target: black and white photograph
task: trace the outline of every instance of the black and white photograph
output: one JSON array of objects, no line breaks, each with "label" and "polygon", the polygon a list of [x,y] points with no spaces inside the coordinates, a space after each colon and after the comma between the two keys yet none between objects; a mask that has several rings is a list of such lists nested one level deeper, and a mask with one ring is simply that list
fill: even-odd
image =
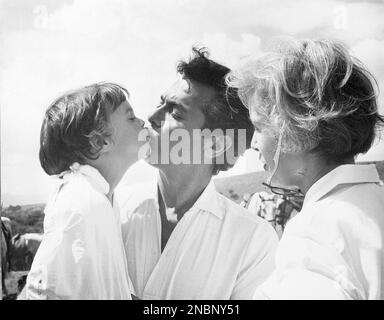
[{"label": "black and white photograph", "polygon": [[[384,300],[384,0],[46,0],[0,0],[1,214],[1,300],[132,300],[161,300],[165,304],[147,302],[140,312],[143,316],[175,318],[184,314],[240,316],[240,300]],[[184,302],[184,307],[167,305],[168,300]]]}]

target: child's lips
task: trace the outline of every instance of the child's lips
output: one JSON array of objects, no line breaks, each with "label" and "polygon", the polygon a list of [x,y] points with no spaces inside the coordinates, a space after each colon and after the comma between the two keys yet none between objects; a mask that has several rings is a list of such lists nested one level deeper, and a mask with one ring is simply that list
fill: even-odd
[{"label": "child's lips", "polygon": [[151,150],[151,145],[150,145],[153,135],[151,135],[151,132],[149,128],[148,127],[144,127],[143,130],[145,130],[145,133],[143,137],[145,137],[145,141],[142,141],[143,145],[142,145],[140,150],[139,159],[146,159],[150,157],[152,151]]},{"label": "child's lips", "polygon": [[145,139],[145,143],[149,143],[153,138],[154,136],[153,131],[152,129],[148,127],[144,127],[143,130],[145,130],[145,134],[144,135]]},{"label": "child's lips", "polygon": [[146,127],[148,134],[148,141],[155,137],[156,136],[158,136],[158,133],[151,127]]},{"label": "child's lips", "polygon": [[146,141],[149,142],[151,140],[151,136],[148,128],[146,128],[147,133],[146,137]]}]

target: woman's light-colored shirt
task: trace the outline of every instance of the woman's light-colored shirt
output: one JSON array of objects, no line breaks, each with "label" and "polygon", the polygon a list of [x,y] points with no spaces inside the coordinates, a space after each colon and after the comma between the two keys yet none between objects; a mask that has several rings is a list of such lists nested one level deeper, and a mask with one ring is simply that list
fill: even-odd
[{"label": "woman's light-colored shirt", "polygon": [[276,233],[267,221],[252,214],[232,201],[217,193],[213,181],[210,182],[193,206],[184,215],[176,225],[162,253],[161,250],[161,221],[157,196],[158,192],[157,181],[128,188],[120,185],[116,197],[121,209],[123,236],[128,262],[129,274],[137,297],[146,299],[251,299],[255,290],[270,274],[275,266],[273,262],[278,239]]},{"label": "woman's light-colored shirt", "polygon": [[121,230],[118,210],[112,206],[106,195],[109,191],[109,184],[96,169],[85,164],[65,174],[58,189],[48,203],[45,210],[44,229],[44,234],[42,242],[35,257],[27,279],[26,294],[26,299],[131,299],[130,284],[127,269],[125,253],[121,236]]},{"label": "woman's light-colored shirt", "polygon": [[278,247],[276,257],[276,269],[273,274],[256,292],[254,299],[384,299],[384,252],[383,248],[384,234],[384,188],[374,165],[341,165],[317,181],[307,192],[302,211],[289,221]]}]

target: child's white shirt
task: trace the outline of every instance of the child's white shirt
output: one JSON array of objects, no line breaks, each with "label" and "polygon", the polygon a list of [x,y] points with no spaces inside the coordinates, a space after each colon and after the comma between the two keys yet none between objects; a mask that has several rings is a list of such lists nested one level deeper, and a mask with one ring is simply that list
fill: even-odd
[{"label": "child's white shirt", "polygon": [[87,165],[74,164],[71,171],[64,173],[60,184],[57,190],[48,202],[45,211],[43,240],[37,252],[27,279],[26,290],[26,299],[131,299],[131,282],[128,275],[127,264],[122,239],[118,208],[112,205],[106,196],[109,191],[109,185],[97,169]]}]

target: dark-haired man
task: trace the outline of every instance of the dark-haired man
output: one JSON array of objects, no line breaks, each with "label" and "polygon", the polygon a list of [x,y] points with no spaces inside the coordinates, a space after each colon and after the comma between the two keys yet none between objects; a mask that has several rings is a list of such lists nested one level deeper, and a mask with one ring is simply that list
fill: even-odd
[{"label": "dark-haired man", "polygon": [[[128,262],[129,273],[135,290],[134,295],[141,299],[251,299],[255,290],[272,271],[274,253],[278,238],[268,223],[217,193],[212,180],[212,176],[233,166],[236,158],[249,147],[253,131],[248,112],[234,92],[228,92],[225,83],[225,75],[231,70],[207,58],[206,51],[194,49],[194,57],[188,62],[181,62],[177,69],[182,77],[161,97],[161,102],[149,117],[154,133],[151,143],[152,155],[147,161],[159,169],[156,181],[131,188],[121,185],[116,196],[121,207],[123,235]],[[207,135],[202,132],[211,133],[218,130],[217,134]],[[176,150],[183,152],[181,160]]]}]

